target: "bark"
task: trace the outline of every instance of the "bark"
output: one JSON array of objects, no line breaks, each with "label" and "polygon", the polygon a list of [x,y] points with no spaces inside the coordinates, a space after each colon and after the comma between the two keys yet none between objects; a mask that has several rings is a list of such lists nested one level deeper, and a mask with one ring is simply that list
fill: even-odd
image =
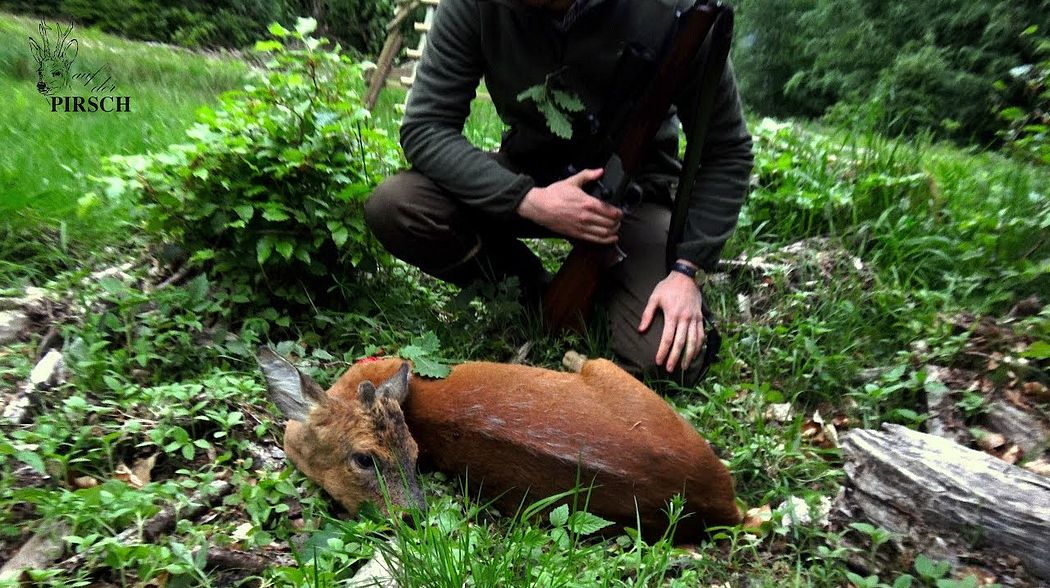
[{"label": "bark", "polygon": [[848,481],[846,499],[859,508],[865,518],[891,531],[911,536],[928,530],[957,539],[954,543],[973,546],[993,554],[1011,554],[1021,559],[1031,574],[1050,581],[1050,479],[1021,469],[984,453],[968,449],[946,439],[913,431],[901,426],[886,424],[881,431],[855,429],[844,438],[842,445]]}]

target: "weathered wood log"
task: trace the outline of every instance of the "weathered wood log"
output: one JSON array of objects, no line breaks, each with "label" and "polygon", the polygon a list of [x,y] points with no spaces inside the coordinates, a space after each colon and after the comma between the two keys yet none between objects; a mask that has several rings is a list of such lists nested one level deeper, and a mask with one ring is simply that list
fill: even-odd
[{"label": "weathered wood log", "polygon": [[949,440],[911,430],[898,425],[885,424],[882,431],[856,430],[846,435],[842,442],[849,499],[874,523],[897,533],[910,534],[919,526],[947,535],[959,537],[962,544],[973,544],[975,537],[980,541],[976,547],[990,552],[1012,554],[1022,559],[1031,574],[1050,581],[1050,490],[1050,479],[1021,469],[986,454],[963,447]]}]

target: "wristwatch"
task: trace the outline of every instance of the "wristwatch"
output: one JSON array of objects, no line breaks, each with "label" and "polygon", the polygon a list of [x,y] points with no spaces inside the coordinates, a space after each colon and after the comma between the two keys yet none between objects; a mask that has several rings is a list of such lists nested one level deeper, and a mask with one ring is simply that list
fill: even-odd
[{"label": "wristwatch", "polygon": [[701,268],[691,266],[681,262],[675,262],[670,271],[675,271],[683,274],[692,279],[698,288],[702,288],[707,281],[708,277],[707,273]]}]

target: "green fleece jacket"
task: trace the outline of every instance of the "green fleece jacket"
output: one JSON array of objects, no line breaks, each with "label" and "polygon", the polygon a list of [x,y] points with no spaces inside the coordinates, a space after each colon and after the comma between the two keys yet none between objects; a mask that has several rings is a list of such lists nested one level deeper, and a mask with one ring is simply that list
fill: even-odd
[{"label": "green fleece jacket", "polygon": [[[497,217],[509,218],[531,187],[548,184],[567,164],[590,163],[579,151],[579,131],[569,141],[553,136],[535,102],[517,99],[522,91],[546,81],[551,73],[559,87],[579,97],[587,108],[573,123],[577,129],[587,126],[578,119],[586,113],[601,113],[623,85],[644,81],[614,79],[621,54],[628,42],[658,54],[686,0],[581,0],[563,17],[526,5],[519,0],[440,0],[404,115],[400,138],[407,160],[419,171],[462,199],[462,203]],[[720,85],[682,241],[677,255],[711,271],[734,228],[746,194],[753,161],[751,139],[744,122],[732,68],[728,67]],[[684,71],[686,79],[638,177],[649,198],[668,201],[681,169],[678,145],[679,113],[684,124],[692,125],[700,82],[697,71]],[[485,82],[499,116],[508,126],[501,149],[521,173],[503,167],[463,136],[463,127],[481,78]]]}]

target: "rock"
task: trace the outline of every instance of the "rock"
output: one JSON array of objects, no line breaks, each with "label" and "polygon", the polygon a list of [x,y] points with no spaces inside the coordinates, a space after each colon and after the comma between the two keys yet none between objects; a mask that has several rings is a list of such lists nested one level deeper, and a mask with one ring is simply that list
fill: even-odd
[{"label": "rock", "polygon": [[1003,401],[999,400],[992,402],[984,419],[989,429],[999,432],[1012,442],[1017,444],[1024,452],[1028,453],[1050,441],[1050,428],[1038,417]]},{"label": "rock", "polygon": [[5,311],[0,311],[0,345],[6,345],[18,340],[29,326],[29,319],[26,313],[19,310],[7,310]]},{"label": "rock", "polygon": [[47,290],[35,287],[28,287],[22,297],[12,298],[0,298],[0,310],[24,310],[33,307],[40,306],[45,300],[47,296]]},{"label": "rock", "polygon": [[794,418],[794,410],[791,403],[780,403],[778,404],[771,404],[767,406],[763,416],[768,421],[774,421],[780,423],[788,422]]},{"label": "rock", "polygon": [[10,396],[3,408],[2,415],[3,418],[15,424],[22,424],[26,421],[30,413],[30,395],[29,393],[32,389],[28,383],[23,383],[18,385],[14,394]]},{"label": "rock", "polygon": [[55,387],[65,382],[66,378],[66,373],[63,356],[61,352],[55,349],[51,349],[37,364],[33,369],[30,374],[29,380],[32,387],[37,390],[47,390]]},{"label": "rock", "polygon": [[366,563],[363,567],[359,569],[349,583],[350,588],[400,588],[399,584],[393,577],[391,572],[392,568],[388,561],[386,556],[382,550],[377,550],[373,558]]},{"label": "rock", "polygon": [[66,379],[66,372],[62,353],[56,349],[52,349],[38,362],[31,372],[28,381],[18,386],[13,395],[8,398],[2,412],[2,417],[16,423],[25,423],[29,417],[34,393],[49,390],[64,383]]},{"label": "rock", "polygon": [[24,571],[47,568],[62,554],[65,546],[62,537],[70,532],[68,525],[63,522],[46,525],[30,538],[8,562],[0,570],[0,582],[7,583],[21,581]]}]

